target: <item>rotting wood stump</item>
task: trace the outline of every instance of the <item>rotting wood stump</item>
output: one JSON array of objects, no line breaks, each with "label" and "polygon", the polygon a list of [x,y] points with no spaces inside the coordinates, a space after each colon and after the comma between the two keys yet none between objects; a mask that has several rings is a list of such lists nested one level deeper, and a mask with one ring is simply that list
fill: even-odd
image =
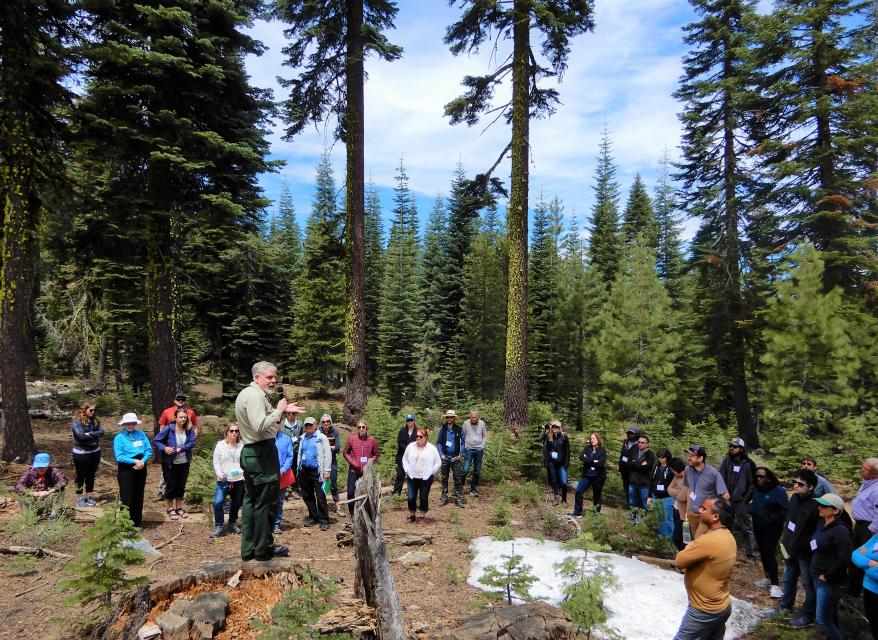
[{"label": "rotting wood stump", "polygon": [[356,483],[355,497],[365,496],[356,502],[353,515],[353,538],[356,561],[354,586],[355,594],[376,610],[378,619],[378,637],[382,640],[402,640],[406,637],[400,603],[388,557],[381,522],[381,492],[380,475],[371,462],[366,465],[363,475]]}]

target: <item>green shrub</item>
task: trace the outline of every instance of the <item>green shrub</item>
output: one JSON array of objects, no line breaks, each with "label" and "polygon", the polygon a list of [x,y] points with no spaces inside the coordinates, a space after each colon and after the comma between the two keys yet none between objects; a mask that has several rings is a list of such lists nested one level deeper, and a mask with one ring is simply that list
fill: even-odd
[{"label": "green shrub", "polygon": [[184,496],[189,503],[203,505],[212,503],[216,487],[216,475],[213,468],[211,459],[198,455],[193,455],[191,462],[190,469]]},{"label": "green shrub", "polygon": [[457,540],[465,543],[469,543],[472,539],[472,535],[465,529],[459,526],[456,526],[453,531],[454,531],[454,536]]},{"label": "green shrub", "polygon": [[448,511],[446,516],[447,520],[450,524],[458,524],[460,521],[460,511],[455,509],[455,510]]},{"label": "green shrub", "polygon": [[282,602],[274,606],[271,613],[272,625],[266,625],[256,618],[251,623],[254,628],[262,631],[259,637],[263,640],[287,640],[294,637],[299,640],[316,639],[342,640],[352,638],[349,634],[334,633],[322,634],[313,627],[323,613],[331,609],[330,598],[339,590],[331,580],[318,580],[309,571],[303,577],[304,585],[287,592]]},{"label": "green shrub", "polygon": [[69,408],[73,407],[77,408],[86,400],[85,395],[83,390],[79,389],[72,389],[70,390],[52,394],[55,400],[60,407]]},{"label": "green shrub", "polygon": [[501,525],[507,525],[512,519],[512,513],[510,504],[506,499],[502,498],[494,502],[491,508],[488,521],[492,524]]},{"label": "green shrub", "polygon": [[[21,509],[20,513],[7,524],[5,532],[12,542],[16,544],[41,548],[45,547],[50,548],[60,544],[66,544],[76,533],[79,527],[69,518],[70,508],[63,508],[58,511],[56,517],[45,518],[46,500],[38,500],[30,496],[17,496]],[[62,494],[56,494],[52,497],[54,504],[60,504]]]},{"label": "green shrub", "polygon": [[541,520],[541,532],[545,535],[550,536],[554,534],[557,534],[562,525],[559,517],[555,512],[548,510],[543,510]]},{"label": "green shrub", "polygon": [[462,573],[458,568],[451,564],[446,564],[443,570],[442,575],[444,581],[451,585],[458,585],[463,581],[465,576]]},{"label": "green shrub", "polygon": [[515,539],[515,531],[513,527],[509,525],[502,526],[496,526],[491,528],[491,538],[497,541],[509,541]]}]

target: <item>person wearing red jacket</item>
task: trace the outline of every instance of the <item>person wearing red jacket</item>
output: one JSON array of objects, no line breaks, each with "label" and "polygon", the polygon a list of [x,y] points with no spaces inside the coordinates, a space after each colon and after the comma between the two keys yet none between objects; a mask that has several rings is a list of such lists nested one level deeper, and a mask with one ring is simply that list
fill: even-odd
[{"label": "person wearing red jacket", "polygon": [[[357,434],[350,436],[343,450],[343,455],[349,466],[347,485],[347,500],[350,501],[354,497],[356,481],[362,476],[368,463],[377,461],[379,453],[378,445],[374,438],[368,434],[368,426],[364,420],[360,420],[357,425]],[[353,515],[354,503],[348,501],[348,509],[351,516]]]}]

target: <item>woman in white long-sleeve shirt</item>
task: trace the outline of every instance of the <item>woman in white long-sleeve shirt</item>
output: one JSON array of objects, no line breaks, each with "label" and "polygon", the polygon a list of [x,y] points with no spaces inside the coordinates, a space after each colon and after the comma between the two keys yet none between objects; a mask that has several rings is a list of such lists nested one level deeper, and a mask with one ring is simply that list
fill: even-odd
[{"label": "woman in white long-sleeve shirt", "polygon": [[441,460],[436,446],[428,441],[429,431],[423,428],[417,428],[416,441],[407,446],[401,462],[407,478],[407,491],[409,515],[409,522],[416,522],[416,505],[418,509],[418,515],[417,520],[422,524],[426,522],[426,514],[428,510],[428,501],[430,489],[434,476],[441,466]]},{"label": "woman in white long-sleeve shirt", "polygon": [[[243,501],[244,491],[244,476],[240,464],[240,458],[243,447],[240,437],[239,428],[237,423],[232,422],[226,427],[224,439],[217,442],[213,452],[213,467],[217,478],[214,502],[215,527],[211,535],[212,539],[218,537],[225,531],[232,533],[240,533],[240,529],[236,523],[239,510]],[[228,524],[224,526],[224,503],[227,495],[231,495],[231,503]]]}]

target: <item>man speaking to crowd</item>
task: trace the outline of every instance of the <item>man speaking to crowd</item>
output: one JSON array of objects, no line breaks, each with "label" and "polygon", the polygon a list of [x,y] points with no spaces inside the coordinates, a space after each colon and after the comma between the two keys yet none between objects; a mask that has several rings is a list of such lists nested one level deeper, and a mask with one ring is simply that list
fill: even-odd
[{"label": "man speaking to crowd", "polygon": [[277,368],[272,364],[264,361],[253,364],[252,371],[253,381],[238,394],[235,404],[235,411],[243,447],[240,459],[240,465],[244,472],[245,493],[241,526],[241,560],[268,560],[275,556],[284,556],[288,554],[288,548],[274,545],[273,534],[274,519],[279,489],[280,472],[278,455],[274,442],[280,420],[288,407],[304,414],[304,408],[281,397],[276,407],[272,407],[266,395],[274,392],[277,381]]}]

